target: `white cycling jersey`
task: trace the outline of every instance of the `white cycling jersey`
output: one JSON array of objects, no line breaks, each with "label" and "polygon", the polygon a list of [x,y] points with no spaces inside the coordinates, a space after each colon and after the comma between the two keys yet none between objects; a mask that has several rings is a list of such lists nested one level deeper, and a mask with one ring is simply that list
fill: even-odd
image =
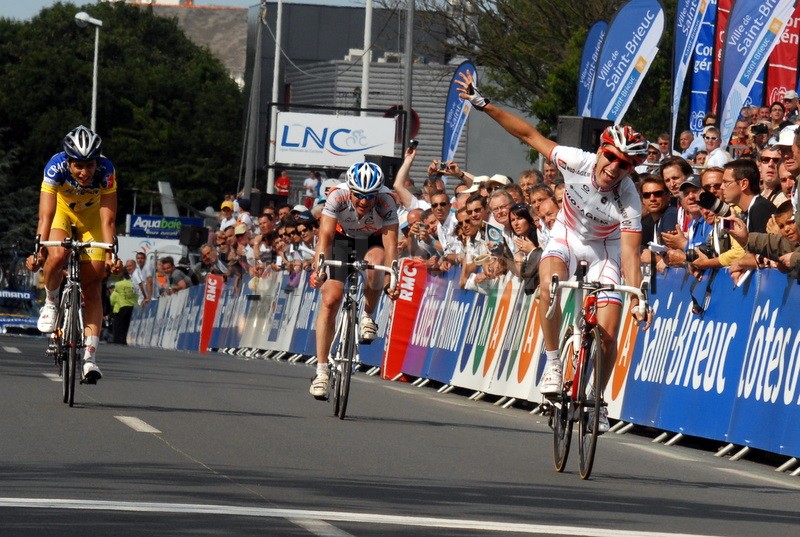
[{"label": "white cycling jersey", "polygon": [[386,187],[381,187],[372,210],[363,217],[359,218],[352,203],[349,186],[345,183],[337,186],[329,192],[322,214],[337,219],[337,232],[352,238],[365,238],[380,232],[386,226],[398,224],[397,201],[392,191]]},{"label": "white cycling jersey", "polygon": [[565,188],[561,211],[559,211],[556,221],[560,223],[567,229],[573,231],[587,241],[607,239],[619,239],[621,231],[641,231],[641,201],[635,185],[631,179],[626,177],[616,186],[605,190],[598,186],[593,175],[597,158],[596,154],[565,146],[555,146],[550,155],[551,161],[555,163],[564,178]]}]

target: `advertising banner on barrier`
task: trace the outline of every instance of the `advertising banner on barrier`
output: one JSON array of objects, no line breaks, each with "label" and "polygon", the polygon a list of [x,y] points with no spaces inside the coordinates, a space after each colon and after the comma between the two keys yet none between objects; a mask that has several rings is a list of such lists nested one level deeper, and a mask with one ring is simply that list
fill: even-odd
[{"label": "advertising banner on barrier", "polygon": [[436,275],[429,277],[423,293],[419,310],[411,335],[411,340],[407,348],[402,368],[403,373],[416,377],[425,377],[429,367],[429,361],[432,356],[434,342],[444,319],[444,314],[449,286],[448,278]]},{"label": "advertising banner on barrier", "polygon": [[[669,269],[665,281],[659,281],[658,297],[653,300],[654,324],[637,339],[637,348],[627,383],[622,409],[622,419],[665,429],[708,438],[726,438],[735,397],[735,387],[741,367],[741,350],[747,348],[748,332],[756,296],[756,285],[735,286],[727,271],[719,271],[714,278],[707,277],[693,289],[695,298],[705,311],[700,314],[693,313],[692,288],[688,282],[693,277],[682,270]],[[713,289],[706,295],[709,284]]]},{"label": "advertising banner on barrier", "polygon": [[222,276],[213,274],[207,274],[204,289],[204,296],[202,314],[202,323],[199,350],[202,353],[207,352],[212,333],[220,298],[224,285],[224,280]]},{"label": "advertising banner on barrier", "polygon": [[411,342],[412,330],[415,325],[427,279],[427,270],[424,262],[407,258],[402,260],[400,267],[400,279],[398,285],[400,289],[400,295],[395,303],[391,319],[388,340],[383,360],[381,374],[382,378],[393,379],[402,372],[403,364],[409,346]]},{"label": "advertising banner on barrier", "polygon": [[527,323],[533,300],[532,295],[525,295],[523,291],[523,283],[518,278],[512,277],[507,286],[515,296],[510,307],[502,345],[497,351],[496,365],[492,374],[489,392],[517,398],[526,398],[530,391],[533,378],[532,371],[520,378],[518,371],[521,362],[520,357],[524,334],[524,328]]},{"label": "advertising banner on barrier", "polygon": [[141,215],[128,215],[128,234],[132,237],[143,237],[163,239],[179,239],[181,226],[194,226],[201,227],[205,224],[202,218]]},{"label": "advertising banner on barrier", "polygon": [[365,160],[366,155],[394,156],[394,146],[396,118],[370,117],[287,112],[277,112],[276,162],[283,164],[297,164],[348,168],[353,162]]},{"label": "advertising banner on barrier", "polygon": [[727,375],[725,389],[735,397],[727,441],[792,456],[800,456],[800,288],[794,279],[773,270],[757,272],[757,300],[749,324],[741,326],[747,337],[747,347],[737,349],[743,353],[737,376]]},{"label": "advertising banner on barrier", "polygon": [[520,281],[509,272],[499,280],[498,289],[498,298],[494,317],[485,348],[481,373],[484,379],[484,391],[488,393],[502,393],[502,384],[496,380],[497,370],[501,363],[506,339],[512,339],[510,329],[513,324],[512,316],[515,312],[517,301],[521,291]]},{"label": "advertising banner on barrier", "polygon": [[374,367],[380,367],[383,361],[384,351],[387,339],[388,328],[394,303],[382,292],[374,315],[374,319],[378,327],[377,336],[375,340],[369,345],[360,345],[359,348],[360,359],[363,364]]},{"label": "advertising banner on barrier", "polygon": [[316,356],[316,333],[315,326],[319,301],[319,292],[308,284],[308,273],[303,278],[303,282],[302,289],[297,289],[301,294],[300,304],[292,336],[291,349],[300,349],[295,352],[311,356]]},{"label": "advertising banner on barrier", "polygon": [[239,346],[249,348],[261,348],[268,349],[265,345],[265,335],[271,325],[273,309],[280,285],[282,276],[281,272],[271,271],[264,272],[260,277],[255,277],[249,280],[243,290],[246,306],[244,318],[236,322],[242,326],[242,334]]}]

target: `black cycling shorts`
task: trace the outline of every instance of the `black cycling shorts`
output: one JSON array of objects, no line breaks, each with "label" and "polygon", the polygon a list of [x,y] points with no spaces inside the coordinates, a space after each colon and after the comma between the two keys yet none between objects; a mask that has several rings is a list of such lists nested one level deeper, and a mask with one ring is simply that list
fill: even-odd
[{"label": "black cycling shorts", "polygon": [[[365,255],[371,248],[376,247],[384,248],[381,234],[373,234],[366,238],[353,238],[337,232],[333,240],[332,253],[332,259],[347,262],[355,260],[363,260]],[[347,267],[328,267],[330,277],[345,283],[348,271]]]}]

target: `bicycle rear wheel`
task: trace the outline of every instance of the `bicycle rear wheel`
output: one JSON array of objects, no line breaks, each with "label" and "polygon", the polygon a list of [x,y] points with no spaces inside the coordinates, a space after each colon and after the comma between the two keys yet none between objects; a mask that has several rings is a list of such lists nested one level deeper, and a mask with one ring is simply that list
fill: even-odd
[{"label": "bicycle rear wheel", "polygon": [[69,320],[69,336],[67,339],[67,343],[69,350],[69,394],[68,403],[71,408],[74,403],[74,399],[76,383],[76,379],[81,376],[79,351],[82,345],[82,332],[80,326],[80,313],[78,309],[81,306],[79,293],[73,290],[69,302],[70,312],[68,316]]},{"label": "bicycle rear wheel", "polygon": [[355,310],[352,306],[347,312],[343,320],[344,326],[342,332],[344,339],[342,346],[342,353],[339,365],[341,369],[339,373],[340,377],[339,382],[339,418],[343,420],[345,418],[349,396],[350,384],[355,353],[356,337],[356,314]]},{"label": "bicycle rear wheel", "polygon": [[583,361],[580,372],[578,398],[579,396],[579,436],[580,474],[582,479],[588,479],[592,471],[598,434],[599,414],[602,399],[600,367],[602,363],[602,357],[601,336],[598,328],[594,326],[589,335],[589,340],[583,350]]},{"label": "bicycle rear wheel", "polygon": [[71,326],[71,311],[69,307],[70,301],[69,291],[65,289],[62,296],[57,314],[56,334],[55,343],[56,360],[57,360],[62,380],[62,396],[63,402],[68,404],[70,400],[71,388],[70,380],[71,364],[71,359],[69,350],[69,346]]},{"label": "bicycle rear wheel", "polygon": [[[554,465],[557,472],[563,472],[567,462],[571,443],[573,422],[570,418],[571,410],[571,400],[568,387],[570,382],[565,382],[560,398],[552,402],[551,426],[553,430]],[[572,377],[572,357],[574,353],[574,345],[571,327],[565,335],[561,347],[560,357],[565,381]]]}]

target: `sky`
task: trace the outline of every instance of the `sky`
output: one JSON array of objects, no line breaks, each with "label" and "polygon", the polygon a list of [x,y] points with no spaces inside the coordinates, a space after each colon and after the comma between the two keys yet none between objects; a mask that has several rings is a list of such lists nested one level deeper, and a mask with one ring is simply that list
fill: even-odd
[{"label": "sky", "polygon": [[[45,8],[55,4],[58,0],[0,0],[0,17],[22,20],[28,20]],[[259,4],[259,0],[195,0],[195,6],[211,6],[248,7]],[[295,3],[341,5],[365,4],[362,0],[287,0],[287,3]],[[91,0],[60,0],[65,3],[72,3],[79,6],[95,3]]]}]

